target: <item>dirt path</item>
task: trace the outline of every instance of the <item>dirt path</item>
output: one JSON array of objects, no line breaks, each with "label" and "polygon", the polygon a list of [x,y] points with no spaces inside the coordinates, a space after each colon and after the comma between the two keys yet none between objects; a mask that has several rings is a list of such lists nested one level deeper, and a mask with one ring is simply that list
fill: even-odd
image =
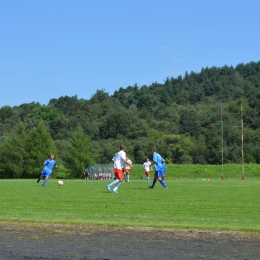
[{"label": "dirt path", "polygon": [[44,260],[48,259],[55,260],[73,259],[78,260],[92,259],[105,260],[144,259],[183,259],[187,260],[200,259],[205,259],[209,260],[214,259],[255,260],[260,259],[260,234],[256,234],[239,232],[215,232],[191,230],[158,229],[146,228],[128,228],[106,227],[77,226],[69,225],[30,225],[18,223],[0,222],[0,260],[30,260],[39,259]]}]

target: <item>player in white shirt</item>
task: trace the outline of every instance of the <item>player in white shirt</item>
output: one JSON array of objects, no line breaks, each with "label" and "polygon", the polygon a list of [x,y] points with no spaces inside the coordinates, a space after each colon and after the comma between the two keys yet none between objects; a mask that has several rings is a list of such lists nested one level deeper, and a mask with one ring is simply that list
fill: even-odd
[{"label": "player in white shirt", "polygon": [[147,157],[145,162],[144,162],[142,166],[145,170],[145,174],[146,174],[145,176],[141,177],[141,179],[143,178],[147,178],[147,183],[149,183],[150,177],[150,171],[151,165],[152,163],[150,162],[148,157]]},{"label": "player in white shirt", "polygon": [[[114,181],[108,185],[107,186],[108,191],[110,192],[113,185],[115,185],[115,186],[112,192],[114,193],[118,193],[118,189],[121,184],[123,177],[123,173],[122,168],[124,163],[127,163],[126,158],[125,148],[124,145],[120,145],[120,150],[119,152],[115,154],[114,158],[112,160],[114,163],[114,173],[116,180]],[[132,163],[128,166],[132,167]]]},{"label": "player in white shirt", "polygon": [[132,166],[132,162],[126,155],[126,159],[127,163],[125,163],[125,182],[130,182],[129,177],[131,167],[134,167]]}]

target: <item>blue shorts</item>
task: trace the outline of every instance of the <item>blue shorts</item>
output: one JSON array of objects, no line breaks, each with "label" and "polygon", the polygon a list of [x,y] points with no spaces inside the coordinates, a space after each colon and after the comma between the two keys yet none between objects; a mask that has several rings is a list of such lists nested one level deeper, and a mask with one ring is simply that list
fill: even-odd
[{"label": "blue shorts", "polygon": [[158,177],[162,177],[163,174],[161,170],[155,170],[155,177],[160,178]]},{"label": "blue shorts", "polygon": [[44,177],[48,177],[48,179],[51,175],[53,173],[45,170],[43,170],[42,175]]}]

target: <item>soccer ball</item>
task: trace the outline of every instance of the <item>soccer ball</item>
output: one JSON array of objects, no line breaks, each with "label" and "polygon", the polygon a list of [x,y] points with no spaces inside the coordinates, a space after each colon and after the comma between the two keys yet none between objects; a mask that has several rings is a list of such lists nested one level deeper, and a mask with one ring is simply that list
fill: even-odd
[{"label": "soccer ball", "polygon": [[59,186],[63,185],[63,181],[59,180],[58,183]]}]

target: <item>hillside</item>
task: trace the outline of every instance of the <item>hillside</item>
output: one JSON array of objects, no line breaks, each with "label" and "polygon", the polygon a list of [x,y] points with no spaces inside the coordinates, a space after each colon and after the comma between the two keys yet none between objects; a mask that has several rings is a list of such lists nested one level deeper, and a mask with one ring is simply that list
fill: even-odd
[{"label": "hillside", "polygon": [[[136,85],[118,89],[111,97],[105,90],[99,90],[88,100],[65,96],[57,99],[51,99],[47,106],[34,102],[13,107],[5,106],[0,108],[0,173],[2,177],[11,176],[27,177],[36,175],[35,170],[42,166],[30,166],[32,158],[37,164],[46,157],[51,146],[57,154],[61,162],[66,162],[73,145],[77,151],[76,138],[84,138],[87,149],[87,153],[91,154],[89,162],[104,163],[110,163],[111,159],[121,143],[126,144],[128,156],[136,163],[142,163],[146,155],[150,156],[151,147],[156,146],[158,150],[167,161],[178,164],[221,164],[220,121],[220,105],[223,105],[224,147],[225,162],[232,163],[237,163],[241,161],[241,120],[240,107],[242,102],[244,110],[244,147],[246,163],[260,163],[260,143],[260,61],[246,64],[240,64],[235,67],[224,66],[220,68],[203,68],[200,73],[186,73],[184,77],[172,78],[167,78],[163,84],[154,83],[142,86]],[[43,149],[39,142],[47,144]],[[77,171],[85,167],[81,165]]]}]

